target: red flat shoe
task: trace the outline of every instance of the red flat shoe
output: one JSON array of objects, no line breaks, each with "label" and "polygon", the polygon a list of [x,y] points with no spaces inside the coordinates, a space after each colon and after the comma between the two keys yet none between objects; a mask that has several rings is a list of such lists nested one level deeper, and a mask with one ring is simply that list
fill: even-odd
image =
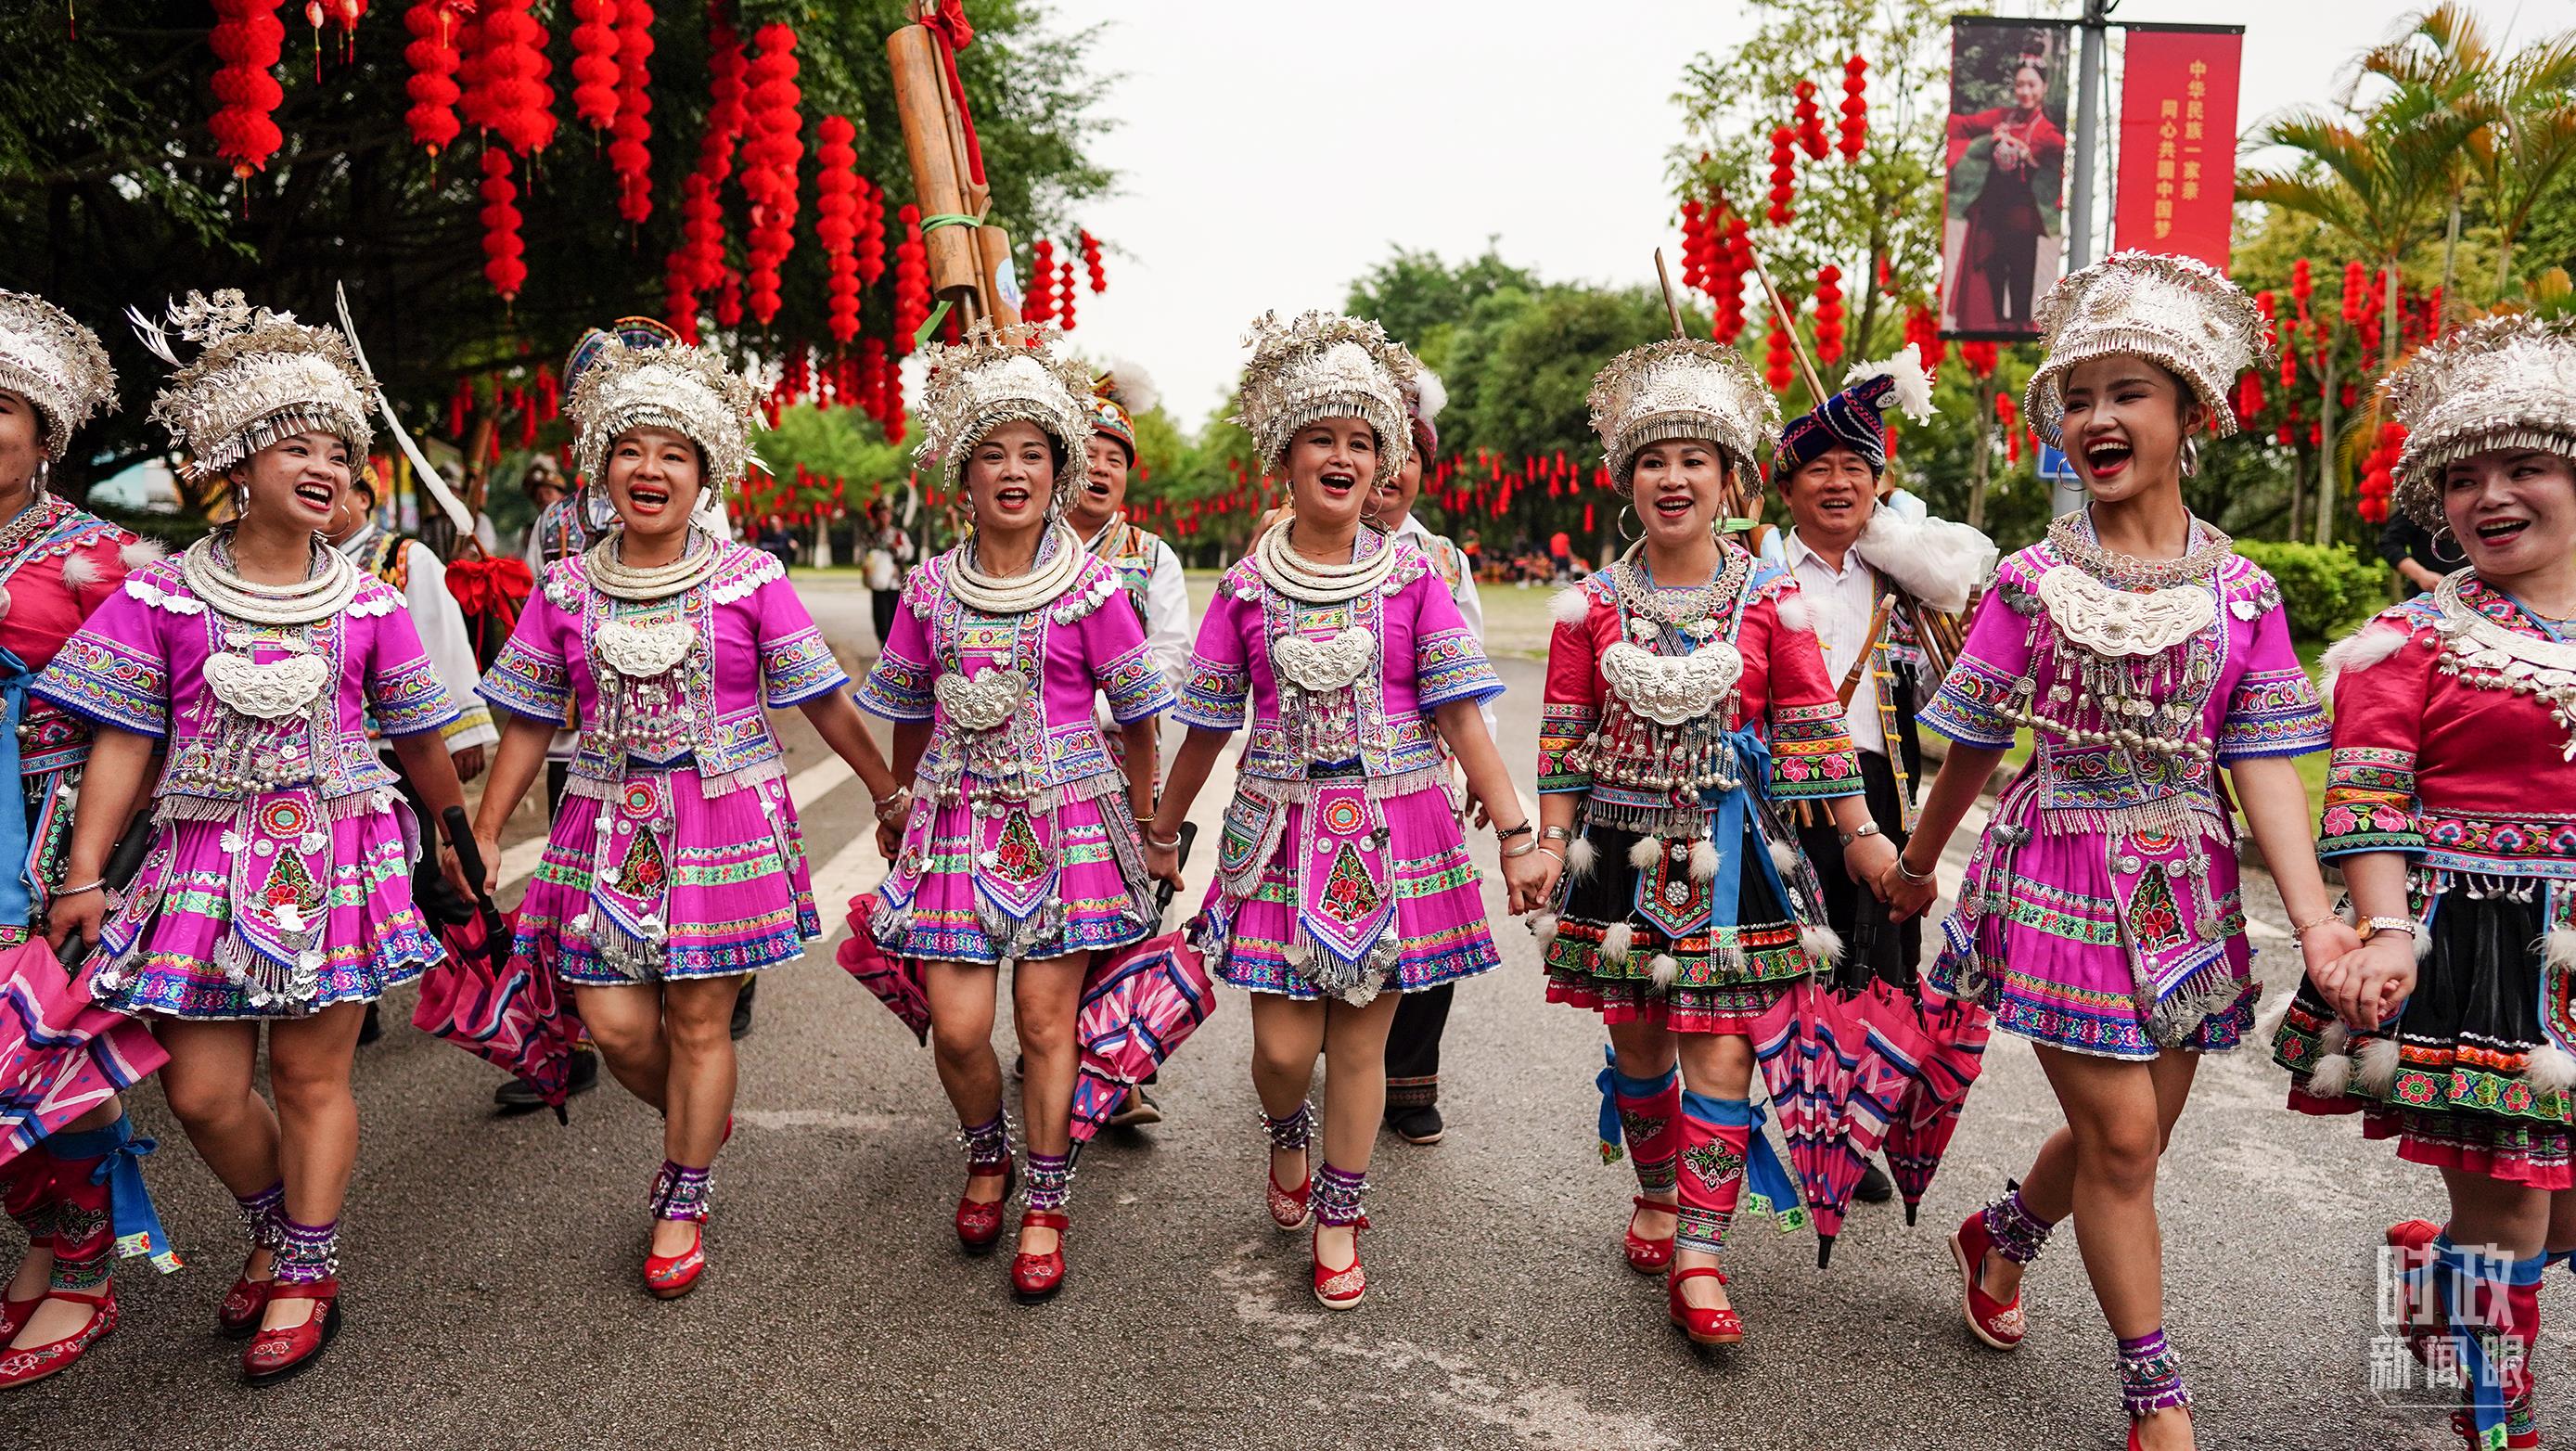
[{"label": "red flat shoe", "polygon": [[[2138,1429],[2139,1422],[2133,1419],[2130,1423],[2127,1451],[2143,1451]],[[2539,1444],[2536,1437],[2527,1443],[2518,1441],[2511,1444],[2517,1447],[2527,1445],[2536,1448]],[[2190,1410],[2188,1406],[2180,1408],[2188,1423],[2190,1419]]]},{"label": "red flat shoe", "polygon": [[223,1338],[237,1340],[247,1338],[255,1331],[263,1314],[275,1279],[255,1280],[249,1277],[247,1257],[243,1268],[217,1311],[217,1332]]},{"label": "red flat shoe", "polygon": [[1720,1347],[1740,1344],[1745,1337],[1744,1322],[1734,1308],[1712,1309],[1692,1306],[1683,1298],[1682,1285],[1692,1278],[1711,1277],[1723,1285],[1728,1281],[1722,1272],[1713,1266],[1675,1270],[1668,1280],[1668,1312],[1673,1323],[1682,1328],[1693,1343],[1704,1346]]},{"label": "red flat shoe", "polygon": [[1042,1255],[1015,1252],[1011,1269],[1012,1294],[1017,1302],[1026,1305],[1040,1304],[1052,1299],[1063,1287],[1068,1273],[1062,1244],[1070,1221],[1062,1212],[1031,1209],[1024,1212],[1021,1221],[1022,1233],[1031,1227],[1055,1230],[1057,1237],[1057,1247]]},{"label": "red flat shoe", "polygon": [[31,1299],[23,1300],[0,1299],[0,1347],[13,1339],[47,1296],[41,1293]]},{"label": "red flat shoe", "polygon": [[659,1299],[675,1299],[690,1292],[701,1277],[707,1265],[703,1222],[693,1225],[695,1232],[687,1249],[676,1255],[664,1256],[648,1253],[643,1270],[644,1284],[650,1294]]},{"label": "red flat shoe", "polygon": [[[995,1247],[1001,1234],[1006,1207],[1016,1185],[1017,1171],[1014,1163],[1006,1168],[1001,1195],[990,1201],[979,1201],[962,1194],[954,1215],[955,1230],[963,1252],[973,1256],[989,1254]],[[974,1179],[993,1177],[986,1175],[970,1175],[970,1188]]]},{"label": "red flat shoe", "polygon": [[1949,1239],[1954,1258],[1964,1278],[1963,1314],[1971,1333],[1985,1345],[1998,1350],[2013,1351],[2028,1333],[2018,1290],[2010,1302],[1999,1301],[1981,1289],[1978,1278],[1986,1255],[1993,1245],[1981,1210],[1972,1212]]},{"label": "red flat shoe", "polygon": [[[2386,1244],[2399,1252],[2397,1270],[2402,1278],[2425,1273],[2435,1256],[2431,1243],[2441,1235],[2441,1226],[2421,1218],[2401,1221],[2388,1227],[2384,1236]],[[2427,1344],[2445,1332],[2445,1320],[2437,1297],[2427,1293],[2419,1307],[2430,1311],[2433,1318],[2429,1321],[2400,1327],[2409,1350],[2420,1363],[2428,1358]]]},{"label": "red flat shoe", "polygon": [[293,1377],[314,1364],[336,1336],[340,1325],[339,1287],[335,1276],[318,1281],[276,1284],[269,1293],[268,1300],[303,1299],[314,1302],[311,1316],[303,1324],[288,1328],[259,1330],[241,1354],[242,1377],[246,1384],[267,1385]]},{"label": "red flat shoe", "polygon": [[1313,1293],[1320,1304],[1333,1311],[1346,1311],[1356,1308],[1366,1292],[1367,1281],[1357,1248],[1357,1231],[1369,1226],[1364,1215],[1350,1227],[1354,1230],[1352,1257],[1349,1264],[1339,1269],[1331,1269],[1321,1260],[1319,1244],[1322,1225],[1317,1225],[1310,1250],[1313,1260]]},{"label": "red flat shoe", "polygon": [[1639,1195],[1631,1197],[1634,1208],[1624,1236],[1625,1255],[1629,1266],[1640,1275],[1662,1274],[1668,1270],[1675,1252],[1675,1236],[1668,1235],[1660,1239],[1648,1239],[1637,1234],[1634,1227],[1637,1212],[1652,1210],[1669,1214],[1677,1213],[1676,1205]]},{"label": "red flat shoe", "polygon": [[1265,1170],[1267,1210],[1276,1228],[1280,1233],[1292,1233],[1306,1227],[1312,1218],[1312,1179],[1302,1182],[1293,1190],[1284,1188],[1277,1183],[1274,1175]]},{"label": "red flat shoe", "polygon": [[98,1295],[56,1292],[48,1297],[91,1306],[91,1313],[80,1329],[70,1336],[28,1348],[0,1353],[0,1390],[18,1387],[58,1374],[73,1365],[89,1347],[112,1331],[119,1321],[112,1286]]}]

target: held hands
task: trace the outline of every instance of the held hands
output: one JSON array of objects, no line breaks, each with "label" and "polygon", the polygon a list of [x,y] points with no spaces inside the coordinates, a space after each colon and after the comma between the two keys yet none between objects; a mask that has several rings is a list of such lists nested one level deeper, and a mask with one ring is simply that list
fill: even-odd
[{"label": "held hands", "polygon": [[1855,838],[1843,847],[1843,862],[1846,873],[1852,880],[1865,886],[1883,901],[1887,899],[1881,878],[1892,874],[1892,865],[1897,855],[1895,846],[1884,834],[1875,833]]},{"label": "held hands", "polygon": [[[481,889],[485,895],[497,891],[501,852],[498,834],[486,834],[479,830],[474,833],[478,849],[485,867],[485,879]],[[470,898],[476,893],[463,881],[461,867],[453,866],[453,852],[447,852],[441,864],[452,884],[457,886],[460,892]]]},{"label": "held hands", "polygon": [[[2309,976],[2319,993],[2347,1026],[2365,1030],[2377,1028],[2414,989],[2417,969],[2413,939],[2404,933],[2376,933],[2369,942],[2309,968]],[[2311,930],[2302,943],[2303,953],[2313,950],[2308,946],[2327,934],[2323,928]],[[2341,937],[2348,940],[2355,936],[2349,927],[2342,927]]]},{"label": "held hands", "polygon": [[1550,850],[1531,850],[1517,857],[1505,856],[1500,863],[1507,890],[1507,908],[1514,915],[1522,915],[1538,909],[1550,901],[1562,864]]},{"label": "held hands", "polygon": [[1937,867],[1927,878],[1918,882],[1907,879],[1900,864],[1902,857],[1893,853],[1887,857],[1873,889],[1887,907],[1889,920],[1901,923],[1926,911],[1939,896]]}]

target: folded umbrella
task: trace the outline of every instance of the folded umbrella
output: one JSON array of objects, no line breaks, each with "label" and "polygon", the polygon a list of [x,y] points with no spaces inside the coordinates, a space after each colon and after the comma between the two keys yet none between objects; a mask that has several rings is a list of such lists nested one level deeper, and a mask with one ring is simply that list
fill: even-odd
[{"label": "folded umbrella", "polygon": [[578,1015],[557,982],[550,962],[514,956],[512,927],[481,886],[486,868],[461,808],[450,807],[442,820],[468,880],[475,888],[473,910],[460,921],[441,921],[439,933],[447,955],[423,975],[413,1017],[414,1026],[452,1043],[531,1084],[561,1122],[566,1122],[571,1060],[582,1034]]},{"label": "folded umbrella", "polygon": [[[96,1005],[90,989],[98,962],[90,946],[74,935],[56,949],[34,939],[0,953],[0,1165],[157,1070],[168,1056],[141,1021]],[[104,884],[120,891],[136,876],[156,836],[149,813],[135,817],[113,848],[102,876]]]},{"label": "folded umbrella", "polygon": [[1892,1177],[1904,1202],[1908,1225],[1915,1223],[1922,1199],[1957,1128],[1969,1092],[1982,1070],[1983,1054],[1992,1032],[1992,1015],[1983,1005],[1964,999],[1935,997],[1927,988],[1912,1006],[1925,1040],[1917,1077],[1897,1106],[1885,1144]]},{"label": "folded umbrella", "polygon": [[835,954],[837,963],[897,1016],[922,1045],[926,1043],[931,1024],[927,996],[920,977],[918,962],[888,954],[876,943],[870,925],[880,905],[877,893],[860,893],[850,901],[848,915],[850,934]]},{"label": "folded umbrella", "polygon": [[[1189,944],[1190,930],[1186,927],[1145,940],[1095,963],[1086,980],[1075,1027],[1080,1056],[1072,1106],[1071,1134],[1077,1146],[1095,1136],[1138,1084],[1144,1083],[1215,1008],[1216,996],[1200,952]],[[1178,861],[1185,864],[1196,834],[1194,822],[1179,827]],[[1169,910],[1174,888],[1166,881],[1156,887],[1157,924]]]}]

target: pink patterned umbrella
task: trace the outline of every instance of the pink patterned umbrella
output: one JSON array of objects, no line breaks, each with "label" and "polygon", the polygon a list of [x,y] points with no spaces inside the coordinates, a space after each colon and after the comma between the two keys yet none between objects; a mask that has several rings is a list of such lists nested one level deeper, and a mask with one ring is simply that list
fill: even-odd
[{"label": "pink patterned umbrella", "polygon": [[848,913],[849,935],[835,954],[838,964],[896,1015],[921,1043],[926,1044],[931,1022],[927,997],[920,978],[918,964],[909,959],[887,955],[874,939],[869,926],[879,904],[875,893],[862,893],[851,900]]},{"label": "pink patterned umbrella", "polygon": [[1186,929],[1147,939],[1095,965],[1087,978],[1075,1028],[1081,1061],[1073,1098],[1071,1132],[1076,1143],[1092,1139],[1137,1083],[1144,1082],[1214,1010],[1217,996],[1199,953],[1188,944]]},{"label": "pink patterned umbrella", "polygon": [[1883,984],[1873,983],[1849,997],[1811,979],[1791,987],[1767,1015],[1756,1038],[1756,1053],[1775,1106],[1780,1110],[1790,1160],[1819,1239],[1818,1268],[1827,1267],[1847,1207],[1869,1159],[1882,1145],[1929,1044],[1912,1021],[1911,1004]]},{"label": "pink patterned umbrella", "polygon": [[1935,997],[1926,990],[1913,1006],[1927,1042],[1918,1076],[1898,1105],[1885,1143],[1890,1170],[1904,1202],[1908,1225],[1916,1223],[1919,1205],[1956,1130],[1968,1094],[1982,1070],[1984,1052],[1992,1032],[1992,1013],[1974,1001]]},{"label": "pink patterned umbrella", "polygon": [[[571,1057],[581,1038],[581,1024],[569,996],[559,988],[551,961],[542,952],[536,960],[512,954],[514,918],[505,918],[478,884],[474,911],[461,920],[438,922],[446,957],[423,975],[412,1019],[415,1027],[454,1044],[533,1085],[561,1122],[566,1121]],[[446,812],[448,831],[469,882],[481,883],[484,873],[480,853],[459,809]]]},{"label": "pink patterned umbrella", "polygon": [[0,1165],[163,1066],[168,1056],[142,1022],[96,1005],[90,993],[91,965],[67,970],[43,941],[37,939],[0,953]]}]

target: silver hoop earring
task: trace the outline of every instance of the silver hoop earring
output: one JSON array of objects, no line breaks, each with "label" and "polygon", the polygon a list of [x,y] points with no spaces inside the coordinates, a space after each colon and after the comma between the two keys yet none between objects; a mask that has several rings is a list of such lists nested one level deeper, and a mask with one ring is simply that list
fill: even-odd
[{"label": "silver hoop earring", "polygon": [[2465,561],[2465,554],[2460,548],[2455,534],[2446,521],[2429,532],[2432,549],[2437,557],[2449,555],[2456,561]]},{"label": "silver hoop earring", "polygon": [[[1642,515],[1636,515],[1632,505],[1624,502],[1614,522],[1619,537],[1622,544],[1632,543],[1642,533]],[[1626,520],[1634,515],[1638,521],[1638,533],[1633,533],[1628,529]]]},{"label": "silver hoop earring", "polygon": [[34,500],[43,500],[49,489],[51,461],[47,458],[39,461],[31,481],[31,495]]},{"label": "silver hoop earring", "polygon": [[2199,470],[2200,456],[2199,440],[2195,438],[2187,438],[2180,444],[2179,457],[2179,471],[2181,476],[2187,478],[2196,476]]},{"label": "silver hoop earring", "polygon": [[246,484],[236,484],[231,495],[236,522],[246,515],[249,492]]}]

